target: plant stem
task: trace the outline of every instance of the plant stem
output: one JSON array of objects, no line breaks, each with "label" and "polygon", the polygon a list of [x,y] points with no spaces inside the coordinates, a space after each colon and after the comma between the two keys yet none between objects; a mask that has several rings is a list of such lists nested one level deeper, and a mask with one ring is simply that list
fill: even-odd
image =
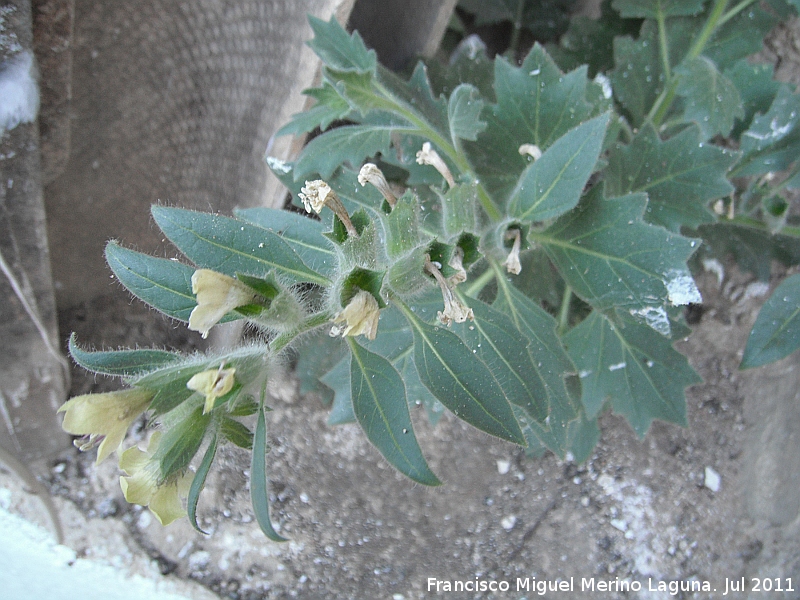
[{"label": "plant stem", "polygon": [[[748,217],[738,216],[733,219],[724,221],[725,223],[743,226],[768,233],[772,233],[769,228],[768,225],[761,221]],[[781,235],[785,235],[791,237],[800,238],[800,227],[792,226],[784,226],[780,232]]]},{"label": "plant stem", "polygon": [[572,287],[565,283],[565,287],[560,308],[557,331],[559,335],[563,335],[569,327],[569,323],[570,309],[572,297]]},{"label": "plant stem", "polygon": [[519,43],[522,24],[522,19],[525,2],[520,0],[517,7],[517,12],[514,19],[511,39],[509,45],[509,50],[512,52],[515,60]]},{"label": "plant stem", "polygon": [[662,66],[666,80],[670,80],[672,76],[671,71],[669,55],[669,50],[665,22],[665,17],[662,11],[659,10],[657,17],[658,31],[660,47],[660,51],[662,62]]},{"label": "plant stem", "polygon": [[716,25],[719,27],[735,16],[750,5],[756,2],[758,0],[743,0],[735,6],[721,17]]},{"label": "plant stem", "polygon": [[307,318],[296,327],[290,331],[281,334],[275,337],[269,345],[271,351],[275,354],[279,352],[294,340],[299,335],[322,325],[331,320],[333,316],[329,311],[323,311],[314,314]]}]

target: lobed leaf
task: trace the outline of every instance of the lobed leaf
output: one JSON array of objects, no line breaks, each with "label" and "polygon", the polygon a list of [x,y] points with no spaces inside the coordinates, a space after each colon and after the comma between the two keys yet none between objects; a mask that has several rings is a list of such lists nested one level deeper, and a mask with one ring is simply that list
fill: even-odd
[{"label": "lobed leaf", "polygon": [[759,366],[782,359],[800,348],[800,275],[796,274],[782,281],[761,309],[750,333],[745,349],[740,368],[745,369]]},{"label": "lobed leaf", "polygon": [[707,140],[718,134],[726,136],[730,133],[736,119],[745,118],[741,97],[735,85],[728,78],[721,74],[710,60],[702,56],[685,61],[674,70],[678,77],[677,94],[683,98],[683,119],[697,124],[703,135],[703,139]]},{"label": "lobed leaf", "polygon": [[646,223],[641,219],[647,202],[644,194],[633,194],[619,198],[605,199],[600,186],[596,186],[576,209],[561,218],[542,234],[528,234],[541,244],[560,273],[578,296],[599,310],[622,307],[626,310],[640,311],[652,307],[661,307],[665,304],[681,305],[702,301],[686,264],[687,260],[697,247],[697,241],[667,231],[663,228]]},{"label": "lobed leaf", "polygon": [[367,436],[389,463],[411,479],[425,485],[437,485],[441,483],[428,466],[413,432],[403,380],[388,360],[365,349],[351,338],[348,342],[352,353],[350,364],[351,395],[355,417]]},{"label": "lobed leaf", "polygon": [[343,71],[374,72],[377,66],[377,60],[375,52],[367,49],[360,35],[356,31],[350,36],[333,16],[328,23],[313,16],[309,16],[309,22],[315,36],[308,44],[327,66]]},{"label": "lobed leaf", "polygon": [[788,168],[800,155],[800,94],[794,94],[788,86],[784,84],[780,88],[767,113],[755,116],[749,128],[741,136],[741,149],[743,156],[741,163],[737,166],[736,175],[760,175],[766,173],[779,171]]},{"label": "lobed leaf", "polygon": [[344,119],[351,111],[351,106],[330,83],[324,82],[322,87],[305,90],[304,94],[315,99],[317,103],[306,111],[293,115],[289,123],[280,128],[275,134],[276,137],[291,134],[297,135],[307,133],[318,127],[324,132],[333,121]]},{"label": "lobed leaf", "polygon": [[588,418],[593,419],[609,400],[614,411],[626,418],[640,438],[645,435],[653,419],[660,419],[686,426],[685,387],[702,381],[683,356],[674,349],[670,340],[621,311],[615,310],[607,316],[595,311],[579,325],[566,334],[564,338],[569,353],[579,370],[582,386],[582,402]]},{"label": "lobed leaf", "polygon": [[652,125],[646,123],[628,145],[617,144],[609,156],[605,172],[606,192],[609,196],[619,196],[630,193],[647,192],[649,199],[646,216],[649,222],[661,225],[674,232],[679,232],[682,226],[695,227],[715,220],[707,207],[710,201],[730,194],[734,189],[726,176],[738,157],[737,154],[710,144],[703,143],[696,128],[690,127],[666,141],[661,140]]},{"label": "lobed leaf", "polygon": [[274,232],[237,219],[182,209],[157,206],[152,207],[153,217],[166,236],[191,260],[201,267],[211,269],[232,276],[240,273],[262,277],[271,271],[295,282],[305,282],[327,285],[329,280],[307,267],[290,245]]},{"label": "lobed leaf", "polygon": [[478,134],[485,130],[487,124],[480,117],[484,104],[478,89],[469,84],[460,84],[455,88],[450,96],[448,104],[448,118],[450,125],[450,135],[455,145],[457,138],[473,141],[477,139]]}]

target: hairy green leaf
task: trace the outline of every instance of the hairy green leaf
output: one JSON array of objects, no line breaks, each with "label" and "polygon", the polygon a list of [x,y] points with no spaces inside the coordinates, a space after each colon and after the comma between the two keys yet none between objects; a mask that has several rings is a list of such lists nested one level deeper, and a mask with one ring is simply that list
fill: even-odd
[{"label": "hairy green leaf", "polygon": [[445,328],[426,324],[407,308],[402,309],[412,328],[414,337],[414,350],[415,362],[420,379],[438,400],[462,420],[487,433],[524,446],[525,441],[510,405],[485,364],[477,358],[459,337]]},{"label": "hairy green leaf", "polygon": [[741,135],[741,149],[743,153],[742,162],[736,167],[736,175],[760,175],[766,173],[779,171],[788,168],[800,155],[800,94],[794,94],[788,85],[783,84],[780,88],[768,112],[763,115],[757,115],[753,120],[750,128]]},{"label": "hairy green leaf", "polygon": [[270,518],[269,509],[267,469],[267,429],[263,405],[258,412],[256,427],[253,442],[253,448],[250,473],[250,489],[251,501],[257,521],[263,533],[271,540],[277,542],[287,541],[287,539],[279,535],[274,529]]},{"label": "hairy green leaf", "polygon": [[333,17],[327,22],[310,15],[309,22],[316,37],[307,43],[322,60],[325,65],[341,71],[374,72],[377,65],[377,60],[375,52],[366,48],[360,35],[356,31],[350,36]]},{"label": "hairy green leaf", "polygon": [[744,115],[741,96],[735,85],[728,78],[721,74],[710,60],[702,56],[682,62],[674,71],[678,78],[677,94],[683,98],[683,118],[687,121],[694,121],[699,127],[705,140],[712,138],[715,134],[728,135],[733,127],[735,119],[742,119]]},{"label": "hairy green leaf", "polygon": [[735,139],[739,139],[742,132],[749,127],[756,113],[766,113],[775,97],[781,84],[773,79],[773,68],[771,64],[754,64],[743,58],[723,73],[737,88],[741,96],[744,113],[744,117],[737,120],[730,135]]},{"label": "hairy green leaf", "polygon": [[484,104],[478,89],[469,84],[461,84],[453,90],[448,103],[448,114],[451,137],[455,145],[457,138],[475,141],[478,135],[486,128],[486,124],[480,117]]},{"label": "hairy green leaf", "polygon": [[684,388],[701,381],[684,356],[673,349],[671,341],[618,309],[606,316],[595,311],[579,325],[565,335],[565,341],[568,351],[579,370],[582,386],[582,402],[589,418],[594,418],[608,400],[615,412],[625,416],[639,437],[644,437],[653,419],[660,419],[682,425],[686,424]]},{"label": "hairy green leaf", "polygon": [[673,305],[682,305],[702,301],[686,264],[687,259],[695,250],[698,242],[644,222],[642,218],[647,198],[642,194],[633,194],[619,198],[605,199],[600,186],[596,186],[576,209],[558,220],[551,228],[540,234],[529,234],[542,245],[561,274],[579,297],[602,311],[617,306],[628,310],[641,311],[662,306],[668,302]]},{"label": "hairy green leaf", "polygon": [[306,282],[326,285],[329,280],[307,267],[290,245],[274,232],[237,219],[182,209],[157,206],[152,206],[152,213],[156,222],[168,238],[190,259],[201,267],[215,270],[231,276],[241,273],[257,276],[263,276],[272,271],[294,282]]},{"label": "hairy green leaf", "polygon": [[399,127],[391,125],[382,126],[370,125],[347,125],[329,131],[315,138],[306,145],[294,165],[294,176],[296,180],[306,178],[311,174],[318,174],[326,180],[345,162],[358,169],[363,161],[379,153],[385,153],[389,150],[392,131]]},{"label": "hairy green leaf", "polygon": [[605,173],[606,193],[611,196],[618,196],[629,193],[646,192],[649,197],[647,216],[648,221],[661,225],[674,232],[679,232],[682,226],[695,227],[715,220],[706,206],[711,200],[726,196],[734,190],[727,178],[727,173],[737,158],[737,154],[710,144],[702,143],[697,128],[690,127],[666,141],[661,141],[653,127],[647,123],[627,146],[619,144],[611,151]]},{"label": "hairy green leaf", "polygon": [[776,289],[761,309],[748,339],[740,368],[744,369],[760,366],[783,358],[800,348],[800,275],[796,274],[783,281]]},{"label": "hairy green leaf", "polygon": [[513,217],[529,221],[543,221],[557,217],[575,207],[598,159],[610,115],[606,113],[585,122],[563,135],[523,172],[509,199],[509,214]]},{"label": "hairy green leaf", "polygon": [[211,414],[203,414],[203,407],[199,406],[188,417],[181,420],[174,426],[168,429],[160,439],[156,453],[154,457],[159,461],[161,478],[164,479],[187,469],[191,461],[199,449],[210,422]]},{"label": "hairy green leaf", "polygon": [[610,76],[615,98],[624,108],[633,127],[640,127],[664,87],[665,79],[659,53],[658,36],[655,23],[646,20],[637,39],[627,36],[614,38],[614,59],[615,67]]},{"label": "hairy green leaf", "polygon": [[307,111],[295,114],[289,123],[280,128],[275,135],[279,136],[291,134],[297,135],[310,132],[318,127],[324,132],[332,122],[347,117],[351,110],[351,106],[339,93],[333,86],[325,82],[322,87],[305,90],[303,93],[315,99],[317,103]]},{"label": "hairy green leaf", "polygon": [[328,425],[336,425],[354,422],[356,421],[351,392],[351,382],[350,367],[351,355],[348,353],[329,371],[324,376],[320,378],[320,381],[334,391],[334,398],[328,420]]},{"label": "hairy green leaf", "polygon": [[274,232],[290,245],[306,265],[315,271],[327,277],[331,276],[336,264],[336,254],[330,242],[322,235],[323,227],[321,222],[290,211],[263,207],[235,209],[234,213],[236,217],[258,226]]},{"label": "hairy green leaf", "polygon": [[587,101],[587,79],[585,66],[564,75],[538,43],[530,52],[521,66],[516,68],[500,57],[495,60],[495,87],[497,104],[486,108],[483,116],[488,126],[475,143],[465,142],[464,147],[472,162],[483,186],[499,205],[504,203],[516,185],[520,175],[529,164],[528,158],[519,154],[519,148],[524,144],[534,144],[544,151],[563,135],[596,113],[595,107]]},{"label": "hairy green leaf", "polygon": [[117,278],[131,293],[144,302],[173,318],[188,322],[190,314],[197,304],[195,296],[192,292],[191,279],[195,269],[180,262],[154,257],[121,247],[116,242],[112,241],[106,245],[105,255],[107,262]]},{"label": "hairy green leaf", "polygon": [[252,449],[253,441],[253,434],[243,423],[225,416],[220,424],[219,433],[222,436],[228,441],[241,448],[248,450]]},{"label": "hairy green leaf", "polygon": [[413,432],[403,381],[398,373],[388,360],[367,350],[350,338],[349,343],[352,352],[351,365],[351,394],[355,416],[367,436],[389,463],[411,479],[425,485],[437,485],[441,483],[428,466]]},{"label": "hairy green leaf", "polygon": [[432,87],[435,93],[447,96],[461,83],[468,83],[474,85],[486,101],[494,102],[493,75],[494,65],[492,60],[487,57],[485,44],[476,36],[470,36],[461,42],[451,56],[447,64],[434,60],[427,65]]},{"label": "hairy green leaf", "polygon": [[180,354],[154,349],[137,349],[110,351],[85,351],[77,343],[75,333],[72,333],[69,339],[68,346],[69,352],[75,362],[87,370],[105,375],[120,376],[132,376],[151,371],[178,361],[182,358]]}]

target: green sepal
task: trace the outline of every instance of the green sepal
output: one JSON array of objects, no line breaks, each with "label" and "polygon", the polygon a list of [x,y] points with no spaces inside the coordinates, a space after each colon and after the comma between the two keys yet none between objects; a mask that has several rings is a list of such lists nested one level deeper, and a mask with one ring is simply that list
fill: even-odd
[{"label": "green sepal", "polygon": [[351,371],[351,395],[354,413],[361,428],[387,461],[407,477],[424,485],[434,486],[442,484],[428,466],[413,432],[403,380],[388,360],[363,348],[351,337],[348,341],[352,354],[350,363]]},{"label": "green sepal", "polygon": [[800,275],[796,274],[783,281],[776,289],[761,309],[750,333],[745,349],[740,368],[744,369],[756,367],[779,360],[795,352],[800,346]]},{"label": "green sepal", "polygon": [[389,259],[394,259],[407,254],[421,243],[418,218],[418,201],[412,190],[407,190],[398,200],[391,213],[382,217],[386,235],[386,251]]},{"label": "green sepal", "polygon": [[428,253],[428,247],[422,246],[413,250],[409,255],[394,261],[389,268],[385,279],[387,287],[404,298],[414,296],[426,288],[431,286],[433,282],[424,269],[425,257]]},{"label": "green sepal", "polygon": [[449,241],[465,232],[477,233],[477,214],[478,196],[477,185],[473,183],[463,183],[448,189],[447,193],[441,196],[442,223],[446,237],[445,241]]},{"label": "green sepal", "polygon": [[349,236],[338,218],[334,218],[334,232],[323,234],[339,244],[338,249],[340,253],[339,268],[340,272],[357,267],[364,269],[373,270],[379,267],[379,259],[381,255],[379,238],[375,222],[361,209],[350,216],[359,236]]},{"label": "green sepal", "polygon": [[267,468],[267,433],[266,420],[262,402],[262,406],[258,413],[253,442],[253,448],[250,475],[250,489],[251,501],[256,519],[263,533],[271,540],[277,542],[287,541],[287,539],[279,535],[274,529],[271,522],[269,511]]},{"label": "green sepal", "polygon": [[340,297],[341,306],[345,307],[351,299],[361,291],[367,291],[374,297],[378,304],[379,308],[383,308],[387,306],[386,301],[382,298],[381,293],[385,272],[381,271],[372,271],[360,268],[356,268],[347,275],[342,283]]},{"label": "green sepal", "polygon": [[187,512],[190,523],[195,530],[203,534],[208,535],[208,533],[202,530],[197,523],[197,519],[196,512],[200,494],[204,488],[207,477],[215,457],[218,443],[217,435],[213,435],[209,445],[191,483],[190,489],[187,498]]},{"label": "green sepal", "polygon": [[188,415],[166,431],[161,438],[154,458],[158,460],[160,467],[161,480],[169,478],[173,474],[185,471],[199,449],[211,420],[211,414],[203,414],[203,407],[199,406]]},{"label": "green sepal", "polygon": [[160,368],[181,360],[182,356],[176,353],[153,349],[137,349],[110,351],[85,351],[77,343],[75,333],[71,333],[67,347],[73,360],[83,368],[95,373],[114,376],[134,376]]},{"label": "green sepal", "polygon": [[219,429],[219,434],[228,441],[239,447],[247,450],[251,450],[253,445],[253,434],[245,425],[238,421],[227,417],[223,417]]}]

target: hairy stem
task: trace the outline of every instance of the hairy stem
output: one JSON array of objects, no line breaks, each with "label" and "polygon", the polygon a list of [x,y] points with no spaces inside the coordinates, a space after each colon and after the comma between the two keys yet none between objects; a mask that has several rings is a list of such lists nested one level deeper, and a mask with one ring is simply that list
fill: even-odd
[{"label": "hairy stem", "polygon": [[559,335],[563,335],[567,330],[569,326],[569,320],[572,295],[572,287],[565,283],[565,287],[560,308],[557,331]]},{"label": "hairy stem", "polygon": [[275,337],[270,344],[270,350],[276,354],[292,342],[298,336],[324,324],[331,320],[333,316],[329,311],[323,311],[314,314],[304,320],[296,327],[290,331],[281,334]]}]

